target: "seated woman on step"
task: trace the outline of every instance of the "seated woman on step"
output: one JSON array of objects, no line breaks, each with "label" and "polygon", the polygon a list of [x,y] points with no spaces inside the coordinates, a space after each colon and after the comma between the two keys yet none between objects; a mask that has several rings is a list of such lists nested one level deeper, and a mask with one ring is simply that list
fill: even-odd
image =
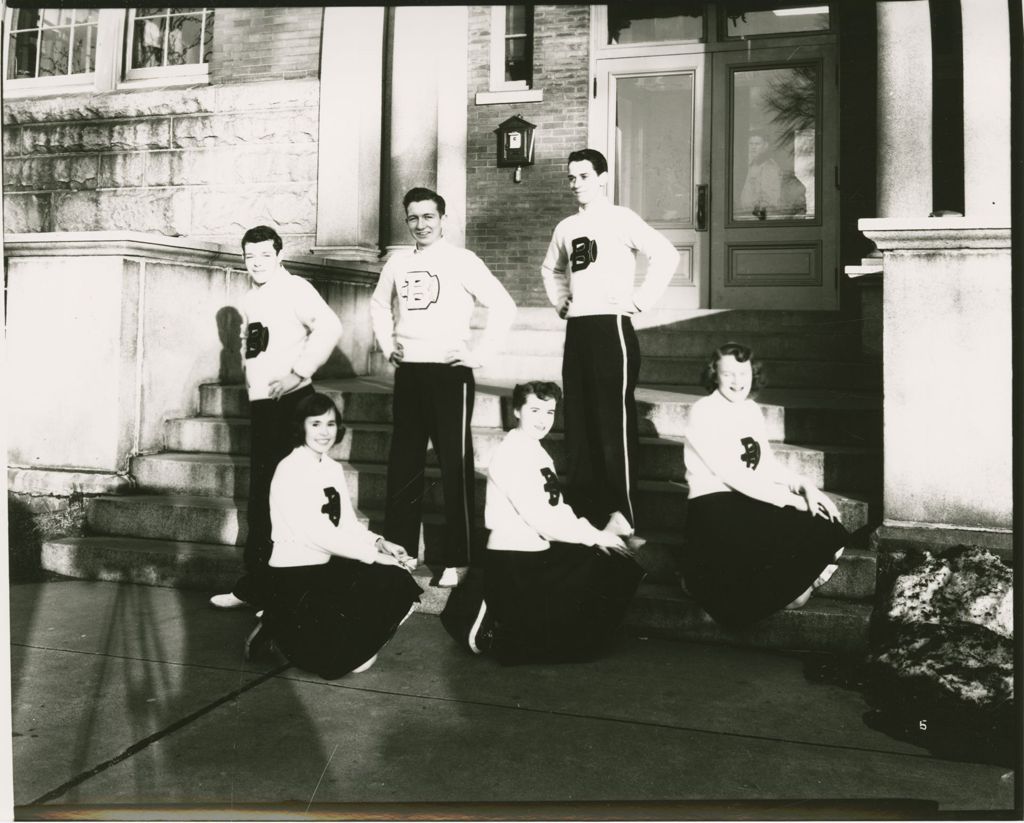
[{"label": "seated woman on step", "polygon": [[552,382],[532,382],[515,386],[512,404],[518,423],[493,453],[488,469],[485,521],[491,531],[480,572],[475,567],[450,597],[441,621],[454,638],[475,653],[487,652],[506,665],[536,661],[555,662],[591,659],[620,623],[644,573],[621,535],[632,532],[626,519],[618,512],[603,531],[581,518],[563,501],[554,465],[540,441],[551,429],[562,390]]},{"label": "seated woman on step", "polygon": [[714,352],[704,371],[704,384],[711,394],[695,402],[689,413],[684,456],[689,495],[681,563],[684,587],[717,623],[737,629],[784,608],[799,608],[806,603],[814,590],[829,579],[848,539],[835,504],[808,480],[787,470],[772,453],[761,408],[748,396],[761,386],[761,369],[747,346],[728,342]]},{"label": "seated woman on step", "polygon": [[276,468],[269,491],[273,546],[268,573],[268,601],[258,624],[245,643],[246,658],[271,642],[295,665],[329,679],[370,668],[377,654],[411,612],[422,591],[409,572],[416,564],[402,548],[371,532],[356,519],[342,467],[327,455],[329,450],[344,433],[338,409],[329,397],[315,392],[297,405],[291,431],[294,449]]}]

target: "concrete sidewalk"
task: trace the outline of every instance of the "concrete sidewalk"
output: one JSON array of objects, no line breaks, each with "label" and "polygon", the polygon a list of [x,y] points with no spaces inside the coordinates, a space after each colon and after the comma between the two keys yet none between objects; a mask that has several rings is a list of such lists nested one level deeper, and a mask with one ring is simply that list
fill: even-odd
[{"label": "concrete sidewalk", "polygon": [[859,691],[814,677],[811,657],[624,636],[600,660],[587,664],[506,668],[460,651],[433,616],[413,615],[368,672],[328,682],[273,660],[244,664],[241,643],[254,618],[248,611],[214,612],[202,593],[132,585],[69,580],[11,586],[14,795],[18,819],[44,818],[75,810],[104,819],[245,819],[313,816],[563,817],[664,819],[738,817],[928,817],[945,811],[1003,818],[1014,813],[1014,775],[1005,767],[939,759],[864,724],[867,706]]}]

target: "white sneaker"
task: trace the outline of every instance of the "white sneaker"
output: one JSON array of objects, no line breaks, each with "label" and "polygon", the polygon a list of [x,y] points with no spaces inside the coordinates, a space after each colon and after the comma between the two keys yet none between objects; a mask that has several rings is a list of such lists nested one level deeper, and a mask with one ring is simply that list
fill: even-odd
[{"label": "white sneaker", "polygon": [[231,609],[240,608],[249,605],[247,602],[239,598],[229,591],[228,593],[219,594],[212,596],[209,600],[210,605],[216,608],[223,609]]},{"label": "white sneaker", "polygon": [[361,673],[366,671],[373,666],[377,659],[377,654],[374,654],[372,657],[359,666],[352,670],[353,673]]},{"label": "white sneaker", "polygon": [[446,567],[438,579],[437,587],[442,587],[449,588],[457,586],[460,582],[465,573],[465,568],[453,567]]}]

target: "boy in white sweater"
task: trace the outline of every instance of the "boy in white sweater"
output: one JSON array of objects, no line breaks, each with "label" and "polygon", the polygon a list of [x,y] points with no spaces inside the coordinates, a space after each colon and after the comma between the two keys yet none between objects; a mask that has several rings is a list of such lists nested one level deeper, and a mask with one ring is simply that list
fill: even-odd
[{"label": "boy in white sweater", "polygon": [[230,592],[214,595],[209,602],[217,608],[236,608],[248,604],[258,608],[263,604],[262,581],[272,550],[269,498],[270,483],[277,465],[293,448],[288,436],[289,423],[297,403],[314,392],[311,376],[326,362],[341,336],[341,321],[307,280],[291,275],[283,266],[283,240],[273,228],[259,225],[246,231],[240,243],[252,286],[241,302],[241,347],[250,404],[250,479],[247,515],[248,533],[244,551],[245,573]]},{"label": "boy in white sweater", "polygon": [[[670,242],[630,209],[612,204],[606,196],[608,169],[606,158],[596,150],[584,149],[568,155],[568,180],[580,210],[556,225],[541,271],[548,297],[562,318],[567,318],[562,371],[565,405],[566,448],[568,457],[566,493],[575,509],[594,523],[604,523],[612,512],[621,511],[635,530],[632,495],[639,438],[634,397],[640,366],[640,350],[630,317],[653,306],[665,290],[678,264],[679,254]],[[642,287],[634,289],[635,257],[638,252],[648,257],[648,270]]]},{"label": "boy in white sweater", "polygon": [[[475,392],[473,370],[493,355],[512,324],[517,308],[505,289],[474,252],[453,246],[444,237],[445,199],[428,188],[413,188],[403,198],[408,227],[416,248],[397,252],[386,263],[371,300],[371,316],[375,334],[384,356],[396,367],[393,400],[393,432],[388,467],[384,538],[403,546],[412,558],[418,554],[427,441],[432,442],[440,464],[447,532],[446,543],[424,559],[429,564],[443,567],[438,584],[452,587],[471,560],[471,532],[474,509],[474,461],[471,432]],[[480,344],[472,352],[468,346],[474,298],[488,309],[488,321]]]}]

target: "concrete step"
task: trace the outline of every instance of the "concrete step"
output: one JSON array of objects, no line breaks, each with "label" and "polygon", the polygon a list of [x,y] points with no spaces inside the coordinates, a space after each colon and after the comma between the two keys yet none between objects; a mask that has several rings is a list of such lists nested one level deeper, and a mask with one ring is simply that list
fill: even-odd
[{"label": "concrete step", "polygon": [[[819,487],[854,489],[878,488],[881,482],[881,452],[846,446],[797,446],[778,442],[773,446],[781,461],[792,470],[809,478]],[[200,452],[244,455],[249,453],[249,422],[247,418],[216,418],[199,417],[170,420],[167,424],[167,446],[172,451]],[[353,423],[347,425],[344,437],[331,451],[331,456],[338,460],[387,463],[393,429],[387,424]],[[683,439],[677,437],[642,437],[638,464],[643,479],[684,479]],[[477,468],[484,469],[489,463],[491,454],[504,438],[506,431],[496,428],[476,428],[472,434]],[[564,436],[556,431],[545,440],[545,446],[559,467],[565,464]],[[433,466],[437,463],[433,450],[428,448],[428,462]]]},{"label": "concrete step", "polygon": [[[675,585],[643,583],[627,614],[626,627],[639,633],[690,640],[772,648],[857,652],[865,650],[870,605],[815,597],[803,609],[775,614],[745,632],[730,632],[719,627]],[[241,549],[221,545],[115,537],[89,537],[48,540],[42,544],[41,558],[44,569],[73,578],[195,589],[212,592],[230,589],[242,570]],[[422,566],[414,573],[424,591],[418,611],[439,615],[451,590],[431,586],[431,572]]]},{"label": "concrete step", "polygon": [[626,626],[633,630],[654,636],[731,645],[781,649],[863,653],[868,647],[868,629],[872,609],[870,604],[836,600],[820,596],[814,597],[801,609],[780,611],[743,631],[732,631],[720,627],[691,599],[677,586],[658,584],[643,584],[627,613]]},{"label": "concrete step", "polygon": [[[243,497],[247,494],[249,469],[248,458],[236,455],[193,453],[164,453],[155,455],[134,457],[131,462],[131,470],[142,492],[225,497]],[[677,481],[643,480],[638,483],[634,500],[638,522],[653,530],[678,530],[682,529],[686,487]],[[386,468],[385,464],[351,463],[343,461],[352,501],[359,508],[373,509],[382,508],[386,494]],[[842,494],[830,491],[829,495],[836,501],[844,521],[852,531],[868,523],[871,505],[863,494]],[[427,510],[438,511],[443,510],[439,468],[427,467],[423,502]],[[476,472],[476,513],[481,516],[485,497],[486,479],[482,472]]]},{"label": "concrete step", "polygon": [[[769,437],[773,440],[804,443],[828,443],[841,445],[878,446],[881,442],[881,399],[878,393],[846,389],[841,390],[780,388],[764,389],[758,397],[765,419]],[[707,392],[697,386],[678,385],[674,386],[640,386],[636,393],[639,428],[642,435],[683,436],[685,432],[688,409]],[[384,377],[318,381],[317,387],[341,405],[346,423],[387,423],[391,421],[391,379]],[[511,387],[516,381],[512,379],[503,383],[478,381],[472,425],[481,428],[511,428],[514,420],[510,406]],[[244,387],[214,384],[201,385],[201,414],[206,417],[247,417],[248,408]],[[554,428],[561,431],[562,421],[560,410]]]},{"label": "concrete step", "polygon": [[[244,545],[246,531],[245,500],[191,495],[121,495],[92,498],[87,504],[87,525],[92,534],[208,544]],[[871,551],[847,549],[841,561],[839,570],[824,590],[829,596],[847,599],[871,598],[875,587],[876,557]],[[648,542],[641,550],[639,560],[648,571],[650,581],[675,582],[678,577],[675,558],[680,548],[681,536],[677,533],[645,533]],[[420,557],[424,557],[423,546],[442,544],[446,538],[443,514],[428,511],[425,515]],[[379,534],[384,528],[384,512],[378,508],[358,511],[361,520]],[[473,526],[477,546],[486,546],[487,533],[480,518]]]},{"label": "concrete step", "polygon": [[[853,336],[846,327],[811,325],[792,327],[792,331],[766,330],[750,331],[693,329],[685,324],[637,329],[637,335],[643,357],[668,357],[705,359],[718,347],[731,339],[749,346],[758,358],[781,358],[808,361],[823,359],[855,359],[859,353],[859,336]],[[564,342],[564,329],[514,329],[502,343],[500,351],[505,354],[555,356],[561,356]]]}]

